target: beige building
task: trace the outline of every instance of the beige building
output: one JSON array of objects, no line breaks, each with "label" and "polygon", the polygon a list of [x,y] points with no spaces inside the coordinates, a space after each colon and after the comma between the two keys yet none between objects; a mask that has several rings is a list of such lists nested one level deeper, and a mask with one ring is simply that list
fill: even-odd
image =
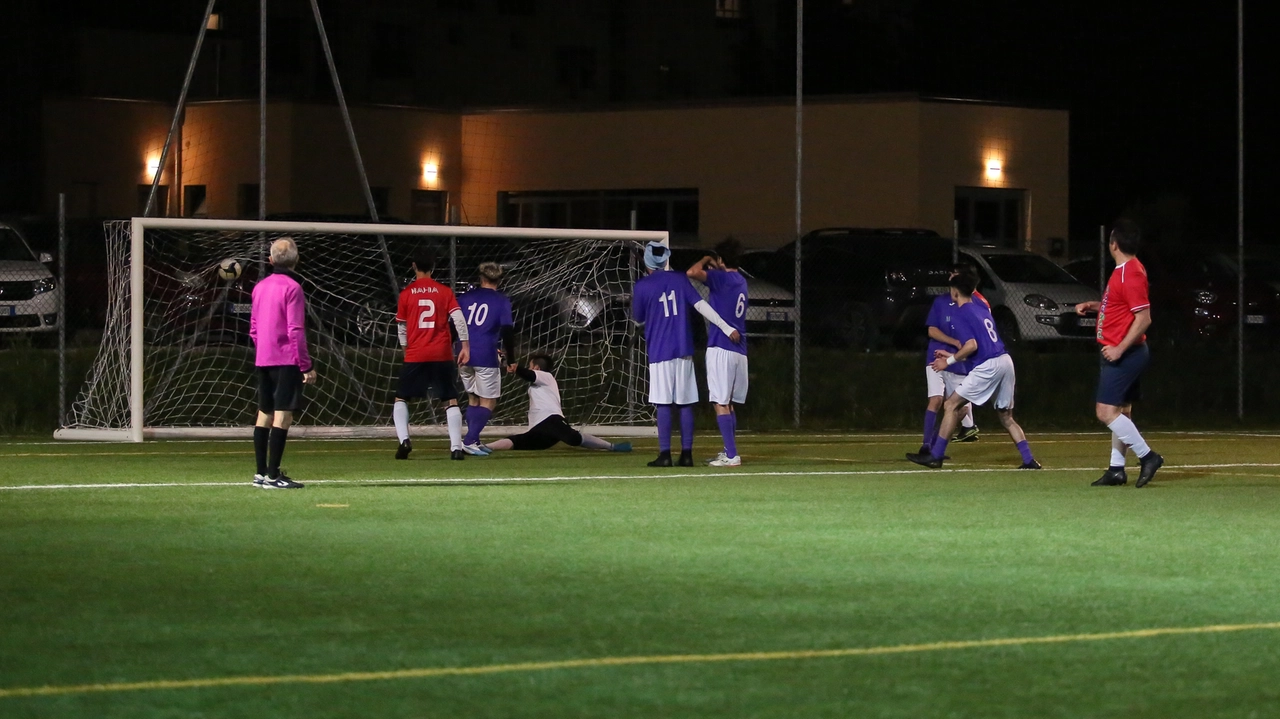
[{"label": "beige building", "polygon": [[[370,106],[352,108],[353,121],[376,203],[383,214],[414,221],[443,222],[450,214],[466,224],[627,228],[633,212],[642,229],[668,229],[684,241],[710,243],[732,234],[757,247],[782,244],[794,235],[795,119],[793,103],[779,100],[591,111],[522,110],[445,113],[414,108]],[[898,95],[817,99],[804,106],[803,230],[834,226],[927,228],[949,237],[958,221],[962,237],[975,235],[1044,251],[1050,238],[1067,236],[1069,124],[1067,112]],[[65,191],[74,215],[128,216],[138,212],[155,171],[167,192],[163,211],[173,216],[257,217],[257,105],[238,101],[193,104],[187,111],[177,151],[162,172],[157,163],[173,110],[163,104],[76,99],[45,103],[45,199],[50,208]],[[338,111],[330,106],[279,101],[269,106],[267,204],[270,213],[361,214],[366,206]]]}]

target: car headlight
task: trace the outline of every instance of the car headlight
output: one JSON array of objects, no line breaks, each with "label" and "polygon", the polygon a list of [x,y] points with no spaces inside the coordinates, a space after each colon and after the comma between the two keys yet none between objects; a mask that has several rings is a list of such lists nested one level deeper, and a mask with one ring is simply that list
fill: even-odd
[{"label": "car headlight", "polygon": [[40,294],[51,291],[56,288],[56,282],[52,276],[33,281],[33,294]]},{"label": "car headlight", "polygon": [[1024,297],[1024,303],[1033,308],[1049,311],[1055,311],[1059,309],[1058,304],[1047,296],[1036,294],[1031,294]]},{"label": "car headlight", "polygon": [[1196,293],[1196,300],[1198,304],[1209,305],[1216,303],[1218,300],[1218,296],[1213,291],[1201,291]]}]

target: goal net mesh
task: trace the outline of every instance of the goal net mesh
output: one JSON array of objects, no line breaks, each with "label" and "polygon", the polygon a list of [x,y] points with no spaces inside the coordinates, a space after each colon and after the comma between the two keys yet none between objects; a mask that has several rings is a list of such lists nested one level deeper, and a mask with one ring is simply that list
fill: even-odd
[{"label": "goal net mesh", "polygon": [[[306,295],[308,344],[320,381],[306,390],[306,405],[294,420],[302,426],[368,428],[389,426],[399,368],[403,359],[394,318],[398,293],[409,280],[411,258],[429,246],[437,253],[436,279],[460,294],[477,282],[477,267],[483,261],[497,261],[507,270],[500,289],[511,298],[519,356],[538,349],[553,356],[566,419],[581,425],[626,425],[649,421],[643,341],[629,317],[630,292],[642,265],[639,242],[625,239],[537,239],[521,236],[518,229],[494,228],[494,236],[450,238],[436,234],[445,228],[423,228],[424,234],[381,235],[353,233],[232,231],[206,225],[199,229],[148,228],[143,234],[144,414],[147,428],[207,428],[251,425],[257,404],[253,346],[248,336],[252,285],[269,270],[267,247],[278,237],[291,236],[299,248],[298,276]],[[131,223],[107,222],[109,294],[107,320],[99,353],[73,409],[70,428],[119,429],[130,426]],[[496,425],[523,426],[527,407],[525,383],[505,374],[501,398],[492,422]],[[444,415],[433,401],[412,403],[413,425],[441,424]]]}]

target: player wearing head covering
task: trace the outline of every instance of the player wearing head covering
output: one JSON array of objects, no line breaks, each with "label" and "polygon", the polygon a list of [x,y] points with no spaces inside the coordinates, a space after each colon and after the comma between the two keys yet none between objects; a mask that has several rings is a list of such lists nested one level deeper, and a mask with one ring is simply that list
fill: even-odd
[{"label": "player wearing head covering", "polygon": [[636,282],[632,298],[632,318],[636,323],[644,325],[649,374],[649,401],[656,406],[659,454],[648,466],[672,467],[671,446],[673,415],[679,407],[682,449],[678,464],[691,467],[694,424],[693,407],[699,400],[692,357],[694,348],[690,314],[695,311],[704,316],[735,343],[741,340],[741,333],[728,324],[697,292],[684,274],[666,269],[671,251],[662,242],[650,242],[645,246],[644,259],[647,275]]},{"label": "player wearing head covering", "polygon": [[270,262],[274,272],[258,282],[253,288],[249,335],[255,347],[255,362],[259,383],[257,420],[255,424],[254,439],[257,468],[253,485],[269,489],[291,489],[304,487],[284,474],[280,466],[293,413],[301,409],[303,398],[303,385],[316,382],[316,373],[309,354],[305,330],[305,297],[298,279],[292,272],[298,261],[298,250],[291,237],[274,240],[270,248]]},{"label": "player wearing head covering", "polygon": [[942,466],[949,437],[957,425],[959,411],[967,402],[981,406],[991,400],[998,417],[1017,447],[1022,459],[1021,469],[1040,469],[1041,465],[1034,459],[1024,433],[1012,416],[1016,379],[1013,361],[1007,353],[997,331],[994,319],[988,308],[972,296],[977,284],[976,274],[961,271],[950,280],[951,296],[958,306],[954,323],[957,338],[962,346],[954,353],[937,349],[933,368],[940,371],[961,361],[971,360],[972,368],[955,392],[944,403],[944,414],[941,429],[929,452],[907,455],[911,461],[933,468]]},{"label": "player wearing head covering", "polygon": [[1096,397],[1096,417],[1112,431],[1111,460],[1107,471],[1092,485],[1097,486],[1126,485],[1125,458],[1127,449],[1132,449],[1139,459],[1141,472],[1134,486],[1141,488],[1149,483],[1163,463],[1163,457],[1149,448],[1132,419],[1132,403],[1141,397],[1140,379],[1151,359],[1145,333],[1152,323],[1146,270],[1136,256],[1141,240],[1140,228],[1130,220],[1120,220],[1110,234],[1109,250],[1116,264],[1102,300],[1078,304],[1075,311],[1080,315],[1097,310],[1097,341],[1101,345],[1100,374]]},{"label": "player wearing head covering", "polygon": [[461,412],[457,405],[457,375],[448,323],[453,323],[460,341],[460,347],[456,359],[457,365],[466,365],[471,359],[468,326],[452,290],[431,279],[435,263],[434,251],[424,251],[411,264],[416,278],[400,294],[396,319],[401,344],[405,349],[405,361],[401,369],[393,410],[393,417],[399,442],[395,459],[407,459],[412,447],[409,435],[409,418],[408,399],[432,397],[444,405],[451,446],[451,459],[461,460],[466,456],[462,448]]},{"label": "player wearing head covering", "polygon": [[458,301],[466,320],[470,341],[470,363],[458,368],[469,400],[466,412],[467,433],[463,439],[462,448],[466,453],[478,456],[488,454],[479,440],[481,432],[489,420],[501,394],[501,368],[504,364],[500,355],[499,342],[507,357],[514,357],[514,336],[511,303],[508,297],[497,289],[504,272],[498,263],[486,262],[479,266],[480,286],[459,296]]},{"label": "player wearing head covering", "polygon": [[735,342],[721,332],[709,331],[705,361],[709,394],[724,444],[721,452],[707,464],[718,467],[741,466],[741,461],[736,444],[736,415],[733,405],[745,403],[748,389],[748,371],[746,333],[746,313],[748,302],[748,286],[745,278],[739,271],[740,244],[731,237],[715,247],[716,254],[708,255],[687,270],[686,276],[707,286],[709,305],[739,333],[740,339]]},{"label": "player wearing head covering", "polygon": [[631,442],[610,443],[600,438],[574,429],[563,417],[558,384],[552,373],[553,366],[550,356],[539,353],[531,356],[525,365],[510,364],[508,370],[529,384],[528,430],[522,433],[484,445],[488,451],[521,450],[540,450],[549,448],[560,442],[570,446],[619,452],[631,452]]}]

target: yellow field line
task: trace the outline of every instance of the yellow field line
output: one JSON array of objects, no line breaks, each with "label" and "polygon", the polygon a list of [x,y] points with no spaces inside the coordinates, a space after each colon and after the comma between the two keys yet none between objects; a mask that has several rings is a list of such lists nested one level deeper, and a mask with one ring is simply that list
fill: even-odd
[{"label": "yellow field line", "polygon": [[31,687],[0,689],[0,698],[47,696],[94,693],[292,684],[321,684],[460,676],[472,676],[553,670],[626,666],[819,659],[902,654],[956,650],[1128,639],[1280,629],[1280,622],[1265,623],[1158,628],[1102,633],[955,641],[857,648],[706,654],[648,655],[609,657],[469,666],[303,675],[254,676]]}]

